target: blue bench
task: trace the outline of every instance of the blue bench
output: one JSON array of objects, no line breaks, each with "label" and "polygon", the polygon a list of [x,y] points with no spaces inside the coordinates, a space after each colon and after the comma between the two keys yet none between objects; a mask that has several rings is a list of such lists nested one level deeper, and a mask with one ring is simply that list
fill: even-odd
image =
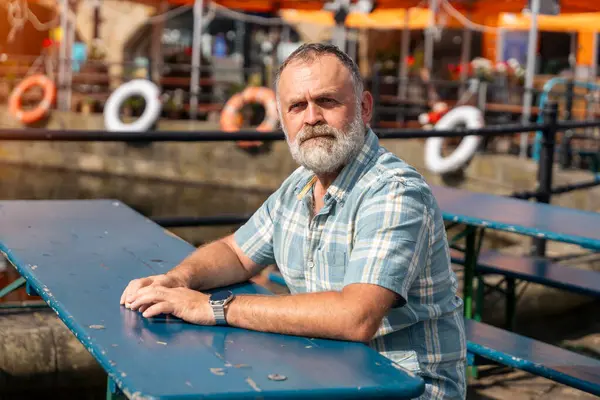
[{"label": "blue bench", "polygon": [[465,320],[468,354],[478,356],[496,363],[523,370],[589,393],[600,396],[600,361],[548,344],[473,320]]},{"label": "blue bench", "polygon": [[[477,356],[496,363],[523,370],[596,395],[600,395],[600,361],[508,331],[469,319],[465,319],[468,352],[470,357]],[[285,285],[285,281],[279,273],[271,272],[268,276],[272,282]]]},{"label": "blue bench", "polygon": [[[546,259],[529,256],[516,256],[504,254],[488,249],[480,254],[476,271],[479,275],[492,274],[505,275],[507,286],[506,294],[507,298],[506,307],[507,327],[511,329],[514,325],[515,298],[515,279],[522,280],[594,297],[600,297],[600,273],[592,271],[569,267],[552,262]],[[451,262],[458,264],[464,264],[464,257],[459,251],[451,250]]]}]

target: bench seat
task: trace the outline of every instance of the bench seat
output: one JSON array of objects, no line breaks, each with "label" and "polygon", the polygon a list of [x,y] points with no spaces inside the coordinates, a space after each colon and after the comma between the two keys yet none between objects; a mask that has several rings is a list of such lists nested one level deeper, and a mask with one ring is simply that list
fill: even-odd
[{"label": "bench seat", "polygon": [[469,353],[497,363],[532,373],[595,395],[600,395],[600,360],[593,359],[570,351],[476,321],[466,319],[465,324],[467,340],[467,348]]},{"label": "bench seat", "polygon": [[[478,261],[477,272],[484,274],[499,274],[510,278],[523,280],[569,291],[596,297],[600,297],[600,272],[579,269],[558,264],[545,259],[528,256],[517,256],[502,254],[492,250],[481,252]],[[464,265],[464,255],[460,252],[452,249],[451,254],[452,263]]]},{"label": "bench seat", "polygon": [[[465,325],[468,351],[470,355],[475,355],[494,362],[528,372],[596,395],[600,395],[600,361],[508,331],[469,319],[465,319]],[[279,272],[272,272],[267,276],[272,282],[285,285],[283,278]]]}]

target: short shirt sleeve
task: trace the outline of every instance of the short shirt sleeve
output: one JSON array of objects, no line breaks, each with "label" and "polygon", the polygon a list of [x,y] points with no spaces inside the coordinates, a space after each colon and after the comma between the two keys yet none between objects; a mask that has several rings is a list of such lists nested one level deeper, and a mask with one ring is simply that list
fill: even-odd
[{"label": "short shirt sleeve", "polygon": [[234,237],[235,241],[246,256],[259,265],[267,265],[275,263],[273,246],[274,227],[273,217],[275,214],[275,209],[279,195],[279,190],[270,196],[252,216],[248,221],[235,232]]},{"label": "short shirt sleeve", "polygon": [[406,302],[409,289],[415,279],[429,261],[430,244],[433,223],[429,203],[425,201],[426,197],[417,185],[394,179],[377,185],[370,190],[357,212],[356,229],[353,248],[350,255],[344,279],[344,285],[355,283],[367,283],[382,286],[398,294]]}]

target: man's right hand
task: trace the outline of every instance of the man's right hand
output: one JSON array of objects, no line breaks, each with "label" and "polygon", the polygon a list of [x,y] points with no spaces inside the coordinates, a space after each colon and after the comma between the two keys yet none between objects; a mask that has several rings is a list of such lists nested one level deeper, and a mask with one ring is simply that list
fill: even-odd
[{"label": "man's right hand", "polygon": [[143,278],[132,280],[124,290],[119,303],[129,308],[129,305],[134,301],[137,296],[137,292],[142,288],[149,286],[160,286],[169,288],[186,287],[189,285],[184,280],[173,275],[165,274],[155,275]]}]

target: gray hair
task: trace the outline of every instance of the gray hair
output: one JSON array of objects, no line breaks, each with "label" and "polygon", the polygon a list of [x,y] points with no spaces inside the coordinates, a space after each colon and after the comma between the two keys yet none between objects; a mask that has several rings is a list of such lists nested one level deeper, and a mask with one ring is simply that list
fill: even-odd
[{"label": "gray hair", "polygon": [[281,74],[286,67],[291,63],[295,61],[311,62],[324,55],[333,55],[350,71],[357,100],[357,105],[361,102],[364,89],[364,83],[358,67],[354,60],[336,46],[335,45],[318,43],[308,43],[302,45],[293,52],[281,65],[276,73],[274,85],[277,99],[278,107],[279,101],[278,87]]}]

